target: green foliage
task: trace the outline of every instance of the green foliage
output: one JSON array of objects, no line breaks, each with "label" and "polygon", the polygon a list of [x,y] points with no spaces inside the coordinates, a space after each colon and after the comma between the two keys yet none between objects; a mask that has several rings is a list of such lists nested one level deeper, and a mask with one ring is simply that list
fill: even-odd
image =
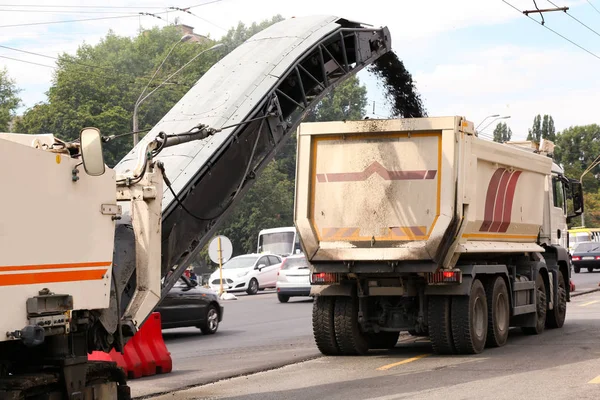
[{"label": "green foliage", "polygon": [[543,139],[547,139],[551,141],[556,141],[556,135],[554,122],[552,116],[544,115],[542,120],[542,116],[538,114],[534,119],[532,127],[529,131],[528,135],[527,140],[532,140],[539,143]]},{"label": "green foliage", "polygon": [[[564,167],[566,175],[573,179],[579,180],[586,169],[593,166],[600,155],[600,126],[594,124],[582,126],[576,126],[568,128],[556,135],[556,141],[555,158],[558,163]],[[600,172],[600,167],[595,166],[583,176],[582,182],[584,191],[585,223],[586,227],[600,227],[600,184],[597,177]],[[571,225],[580,225],[580,220],[576,219]]]},{"label": "green foliage", "polygon": [[511,130],[507,125],[506,123],[502,122],[503,123],[498,123],[493,133],[493,140],[496,142],[503,143],[511,140],[512,135],[512,131]]},{"label": "green foliage", "polygon": [[[133,107],[138,97],[170,50],[174,49],[155,78],[150,84],[148,91],[152,90],[174,72],[200,52],[215,44],[210,39],[204,43],[182,42],[173,47],[181,38],[181,32],[172,25],[161,29],[155,28],[143,32],[134,38],[116,36],[112,31],[95,46],[82,44],[74,55],[62,54],[59,58],[51,87],[47,93],[49,101],[32,106],[17,123],[15,130],[24,133],[52,133],[65,140],[75,140],[83,126],[96,126],[105,135],[125,133],[132,130]],[[156,124],[168,111],[217,60],[220,55],[219,51],[210,51],[199,57],[185,69],[141,104],[138,113],[140,129],[147,129]],[[105,144],[105,158],[108,165],[113,166],[130,150],[132,143],[131,136]]]},{"label": "green foliage", "polygon": [[0,69],[0,132],[4,131],[4,132],[8,131],[10,121],[14,118],[16,109],[21,105],[21,101],[17,94],[21,91],[15,86],[14,80],[9,77],[6,68]]}]

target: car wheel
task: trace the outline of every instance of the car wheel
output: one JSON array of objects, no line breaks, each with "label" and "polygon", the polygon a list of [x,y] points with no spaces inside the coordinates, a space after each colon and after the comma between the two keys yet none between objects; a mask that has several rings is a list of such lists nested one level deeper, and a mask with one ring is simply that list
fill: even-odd
[{"label": "car wheel", "polygon": [[587,267],[587,269],[588,273],[592,273],[594,270],[594,268],[592,267]]},{"label": "car wheel", "polygon": [[254,278],[252,278],[249,283],[247,291],[246,291],[248,295],[255,295],[259,290],[259,286],[257,280]]},{"label": "car wheel", "polygon": [[576,273],[580,273],[580,267],[576,266],[574,266],[574,272]]},{"label": "car wheel", "polygon": [[290,297],[291,296],[285,295],[283,295],[278,293],[277,295],[278,299],[281,303],[287,303],[289,301]]},{"label": "car wheel", "polygon": [[200,326],[202,333],[206,335],[213,334],[217,332],[219,324],[219,315],[217,309],[214,305],[209,305],[205,319],[205,320]]}]

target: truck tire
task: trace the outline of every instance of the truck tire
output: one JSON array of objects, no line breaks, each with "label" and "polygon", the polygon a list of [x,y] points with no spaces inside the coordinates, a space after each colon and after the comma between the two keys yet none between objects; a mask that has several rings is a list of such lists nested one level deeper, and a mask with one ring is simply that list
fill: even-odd
[{"label": "truck tire", "polygon": [[535,285],[536,293],[536,326],[532,327],[522,327],[522,332],[529,335],[536,335],[541,334],[544,330],[546,322],[547,298],[546,286],[543,278],[540,272],[538,272]]},{"label": "truck tire", "polygon": [[335,303],[335,313],[334,322],[336,339],[340,350],[343,355],[363,355],[367,353],[369,349],[369,344],[367,336],[361,331],[358,319],[358,299],[356,296],[348,297],[345,296],[341,297],[337,297]]},{"label": "truck tire", "polygon": [[428,326],[429,338],[432,343],[434,353],[439,354],[454,354],[455,352],[452,335],[450,313],[451,298],[448,296],[430,296],[428,299]]},{"label": "truck tire", "polygon": [[391,349],[395,348],[399,338],[399,332],[380,332],[376,333],[370,333],[366,336],[368,337],[369,348],[374,349]]},{"label": "truck tire", "polygon": [[313,303],[313,312],[312,316],[313,332],[314,337],[317,347],[322,354],[327,355],[339,355],[340,351],[336,341],[334,325],[335,297],[329,296],[317,296]]},{"label": "truck tire", "polygon": [[488,327],[486,345],[488,347],[503,347],[507,342],[510,324],[510,305],[507,286],[503,278],[499,276],[489,280],[486,286],[486,291],[488,310]]},{"label": "truck tire", "polygon": [[479,279],[473,279],[469,296],[453,296],[452,301],[451,313],[452,319],[452,334],[456,350],[458,354],[476,354],[480,353],[484,350],[487,338],[488,316],[488,312],[487,299],[483,284]]},{"label": "truck tire", "polygon": [[547,314],[546,325],[547,328],[561,328],[564,324],[565,319],[566,315],[567,303],[567,289],[565,280],[563,275],[561,271],[558,271],[558,286],[557,295],[558,299],[555,303],[553,310],[547,310]]}]

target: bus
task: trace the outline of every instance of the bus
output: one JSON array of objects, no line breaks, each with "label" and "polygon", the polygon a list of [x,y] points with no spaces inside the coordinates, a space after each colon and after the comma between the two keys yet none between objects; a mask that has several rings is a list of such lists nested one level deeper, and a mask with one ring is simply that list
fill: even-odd
[{"label": "bus", "polygon": [[279,255],[283,257],[286,257],[292,254],[302,253],[302,250],[300,244],[300,240],[295,227],[283,227],[264,229],[259,232],[258,239],[257,253],[267,253]]}]

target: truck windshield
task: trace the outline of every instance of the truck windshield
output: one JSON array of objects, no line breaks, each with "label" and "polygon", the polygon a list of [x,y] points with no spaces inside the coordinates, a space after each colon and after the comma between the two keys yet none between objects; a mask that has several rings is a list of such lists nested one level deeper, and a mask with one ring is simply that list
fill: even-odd
[{"label": "truck windshield", "polygon": [[294,232],[279,232],[277,233],[270,233],[261,235],[259,242],[259,252],[265,252],[275,254],[284,255],[288,255],[292,253],[294,245],[295,236]]}]

